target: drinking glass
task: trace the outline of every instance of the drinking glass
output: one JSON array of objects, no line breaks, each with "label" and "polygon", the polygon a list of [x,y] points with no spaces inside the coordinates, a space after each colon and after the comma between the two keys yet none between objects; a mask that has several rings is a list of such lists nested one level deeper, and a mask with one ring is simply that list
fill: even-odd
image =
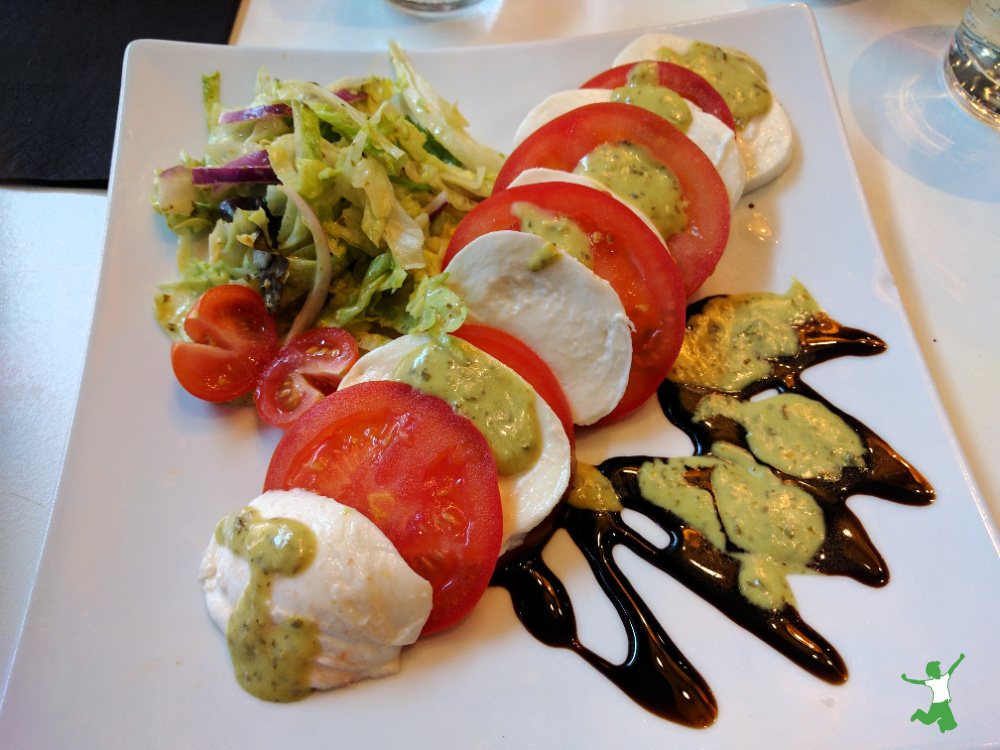
[{"label": "drinking glass", "polygon": [[1000,127],[1000,0],[971,0],[946,54],[944,62],[944,72],[947,85],[960,104],[994,127]]},{"label": "drinking glass", "polygon": [[481,0],[389,0],[390,3],[407,12],[422,16],[437,16],[459,10],[479,2]]}]

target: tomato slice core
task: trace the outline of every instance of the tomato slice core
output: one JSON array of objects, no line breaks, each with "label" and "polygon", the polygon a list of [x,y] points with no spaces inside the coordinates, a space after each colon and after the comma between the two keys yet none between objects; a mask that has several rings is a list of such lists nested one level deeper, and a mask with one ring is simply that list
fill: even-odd
[{"label": "tomato slice core", "polygon": [[688,228],[665,239],[683,279],[686,296],[691,296],[715,268],[725,248],[730,228],[730,202],[724,183],[712,163],[700,148],[675,127],[660,116],[636,106],[614,102],[583,105],[552,120],[527,137],[507,159],[495,182],[494,194],[506,189],[516,176],[529,168],[540,167],[572,173],[582,158],[602,144],[628,142],[638,145],[671,170],[678,179],[685,200],[688,219]]},{"label": "tomato slice core", "polygon": [[434,604],[422,634],[433,633],[462,619],[483,594],[494,570],[502,541],[502,510],[495,462],[484,437],[469,420],[455,413],[445,401],[422,393],[408,385],[391,381],[362,382],[326,397],[302,415],[280,439],[267,472],[263,490],[302,488],[330,497],[361,512],[379,527],[414,571],[432,583]]},{"label": "tomato slice core", "polygon": [[[675,64],[661,61],[647,61],[656,63],[659,73],[659,82],[661,86],[672,90],[707,113],[713,115],[731,129],[735,131],[736,125],[730,109],[724,99],[707,80],[693,71]],[[606,70],[585,82],[580,88],[585,89],[613,89],[627,85],[629,74],[634,67],[644,63],[630,63]]]},{"label": "tomato slice core", "polygon": [[602,424],[623,418],[647,400],[662,383],[680,350],[685,328],[685,289],[677,266],[658,237],[633,210],[613,196],[588,186],[563,182],[543,182],[509,188],[493,195],[466,215],[453,234],[443,261],[445,269],[456,254],[476,237],[491,231],[520,229],[520,219],[511,211],[515,203],[524,202],[568,216],[590,235],[595,274],[606,280],[617,293],[634,328],[632,335],[633,354],[628,384],[624,395],[613,411],[597,423]]},{"label": "tomato slice core", "polygon": [[279,348],[275,322],[267,312],[263,298],[254,290],[238,284],[227,284],[211,288],[202,294],[185,319],[184,328],[191,341],[173,342],[171,349],[172,366],[179,382],[189,393],[203,400],[218,403],[232,400],[253,389]]},{"label": "tomato slice core", "polygon": [[292,338],[280,351],[261,376],[255,395],[255,403],[262,419],[273,426],[286,428],[318,401],[335,391],[344,375],[357,360],[359,355],[355,339],[343,329],[331,327],[312,329]]}]

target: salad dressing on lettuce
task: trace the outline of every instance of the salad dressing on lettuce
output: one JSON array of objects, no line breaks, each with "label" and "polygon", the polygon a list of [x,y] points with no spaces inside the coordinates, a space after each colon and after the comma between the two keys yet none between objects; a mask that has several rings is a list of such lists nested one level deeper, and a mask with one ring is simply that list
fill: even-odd
[{"label": "salad dressing on lettuce", "polygon": [[263,519],[255,509],[247,507],[224,518],[216,526],[215,541],[248,561],[251,579],[228,620],[226,638],[237,682],[249,693],[264,700],[283,702],[299,700],[311,691],[309,672],[311,661],[321,652],[316,625],[308,619],[297,616],[275,623],[270,612],[271,590],[276,575],[291,577],[306,569],[316,556],[316,538],[306,525],[292,519]]},{"label": "salad dressing on lettuce", "polygon": [[[492,582],[509,590],[516,613],[527,629],[543,643],[572,650],[641,706],[662,717],[694,728],[712,725],[719,711],[710,686],[672,640],[615,561],[614,549],[620,545],[683,584],[751,633],[818,678],[836,684],[847,680],[847,667],[835,648],[798,614],[787,576],[802,573],[848,576],[868,586],[885,586],[889,577],[887,566],[845,501],[860,493],[916,506],[932,503],[935,493],[925,479],[874,432],[812,391],[800,378],[806,368],[839,356],[871,356],[885,351],[885,342],[866,332],[842,326],[828,316],[797,282],[786,295],[762,294],[708,298],[688,307],[688,329],[694,340],[656,394],[666,417],[690,437],[696,452],[688,457],[625,456],[608,459],[595,468],[578,463],[576,478],[555,527],[565,530],[587,559],[600,586],[618,611],[630,645],[627,660],[614,665],[579,642],[572,603],[564,586],[543,561],[544,538],[498,568]],[[661,527],[670,539],[665,545],[654,545],[622,519],[624,509],[640,513]],[[777,395],[751,400],[773,390]]]}]

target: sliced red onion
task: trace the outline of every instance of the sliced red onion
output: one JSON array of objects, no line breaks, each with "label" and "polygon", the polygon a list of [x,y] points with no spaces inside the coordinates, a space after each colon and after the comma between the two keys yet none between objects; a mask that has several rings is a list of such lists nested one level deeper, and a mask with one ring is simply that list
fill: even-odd
[{"label": "sliced red onion", "polygon": [[305,200],[296,192],[287,186],[281,184],[280,188],[298,208],[307,227],[313,236],[316,247],[316,262],[313,283],[305,302],[293,322],[282,343],[286,343],[290,339],[308,329],[322,310],[329,292],[332,275],[332,264],[331,251],[326,233],[319,219]]},{"label": "sliced red onion", "polygon": [[194,185],[206,185],[252,183],[278,184],[279,180],[271,167],[246,167],[236,168],[218,167],[216,168],[192,168],[192,181]]},{"label": "sliced red onion", "polygon": [[260,183],[275,184],[279,182],[276,174],[271,167],[266,149],[245,155],[220,167],[199,167],[191,169],[192,181],[194,185],[206,185],[248,183]]},{"label": "sliced red onion", "polygon": [[250,167],[270,167],[270,163],[268,154],[266,150],[261,150],[246,154],[223,165],[223,168]]},{"label": "sliced red onion", "polygon": [[224,112],[219,116],[219,124],[227,124],[239,122],[264,119],[272,117],[289,116],[293,114],[292,109],[288,104],[282,103],[269,104],[257,106],[246,109],[234,111]]},{"label": "sliced red onion", "polygon": [[441,191],[430,201],[424,210],[432,220],[438,213],[440,213],[448,203],[447,193],[445,191]]},{"label": "sliced red onion", "polygon": [[367,98],[367,94],[363,92],[356,92],[345,88],[334,92],[334,95],[348,103],[352,103],[356,101],[362,100]]}]

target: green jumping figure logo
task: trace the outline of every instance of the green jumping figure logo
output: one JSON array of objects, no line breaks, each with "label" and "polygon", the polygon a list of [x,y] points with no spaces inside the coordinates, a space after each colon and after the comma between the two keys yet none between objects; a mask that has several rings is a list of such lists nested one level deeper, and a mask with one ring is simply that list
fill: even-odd
[{"label": "green jumping figure logo", "polygon": [[925,685],[932,689],[932,703],[928,710],[917,709],[911,717],[911,721],[918,720],[927,726],[936,722],[941,733],[955,729],[957,724],[950,707],[951,698],[948,685],[952,674],[964,657],[963,652],[943,676],[941,672],[940,661],[929,662],[926,667],[928,678],[924,680],[908,678],[904,673],[901,678],[909,683]]}]

